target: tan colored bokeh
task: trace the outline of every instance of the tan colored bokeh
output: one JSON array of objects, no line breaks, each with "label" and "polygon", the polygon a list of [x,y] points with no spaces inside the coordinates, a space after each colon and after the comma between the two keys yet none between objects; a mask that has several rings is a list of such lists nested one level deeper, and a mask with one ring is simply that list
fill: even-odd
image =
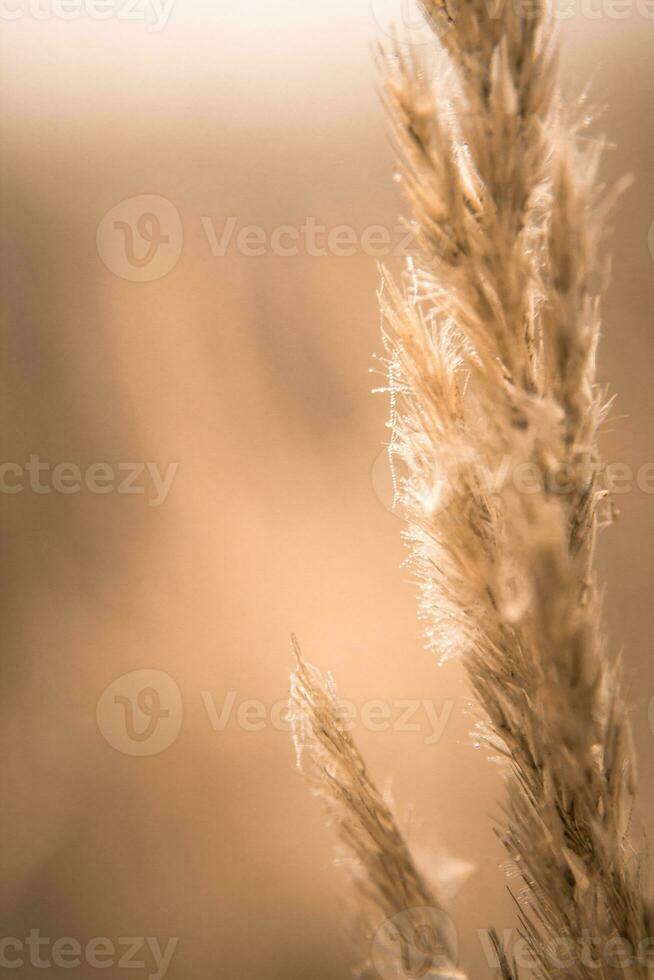
[{"label": "tan colored bokeh", "polygon": [[[375,776],[391,781],[400,817],[413,810],[411,836],[421,853],[473,861],[477,868],[452,903],[466,963],[476,977],[486,975],[476,929],[516,925],[500,848],[491,829],[501,798],[500,772],[470,741],[474,717],[459,664],[439,668],[422,649],[398,521],[380,502],[371,474],[386,435],[386,397],[369,393],[380,380],[368,372],[379,344],[376,260],[358,250],[353,257],[212,256],[201,218],[265,227],[300,226],[310,215],[326,226],[395,226],[401,210],[369,46],[381,36],[367,0],[346,4],[211,5],[179,0],[166,27],[152,34],[143,23],[21,20],[2,23],[2,460],[24,462],[31,453],[47,461],[180,463],[172,490],[162,507],[149,507],[145,496],[24,493],[0,496],[4,638],[2,682],[2,935],[24,937],[33,927],[50,937],[178,936],[170,980],[212,976],[245,980],[328,980],[347,976],[356,953],[347,934],[348,878],[332,865],[330,832],[295,768],[291,738],[271,725],[247,732],[232,718],[224,731],[213,731],[201,692],[210,692],[219,708],[228,692],[269,705],[286,696],[293,629],[311,661],[334,673],[341,694],[351,700],[426,698],[455,704],[442,740],[425,746],[425,732],[356,731]],[[566,24],[565,78],[576,85],[593,76],[606,132],[618,147],[607,156],[607,178],[632,170],[637,179],[615,215],[613,284],[607,306],[600,374],[619,395],[605,455],[636,467],[654,459],[651,313],[654,269],[646,238],[654,215],[651,103],[653,23],[635,14],[623,20],[574,18]],[[652,496],[636,491],[620,499],[621,521],[601,541],[610,642],[623,651],[641,771],[642,824],[652,829],[654,740],[646,720],[654,679],[651,657]],[[96,724],[96,704],[105,687],[127,672],[147,668],[170,673],[180,688],[185,712],[180,736],[157,756],[131,757],[109,746]],[[129,282],[112,273],[99,258],[95,233],[104,215],[120,201],[147,193],[172,201],[182,219],[185,246],[173,271],[153,282]]]}]

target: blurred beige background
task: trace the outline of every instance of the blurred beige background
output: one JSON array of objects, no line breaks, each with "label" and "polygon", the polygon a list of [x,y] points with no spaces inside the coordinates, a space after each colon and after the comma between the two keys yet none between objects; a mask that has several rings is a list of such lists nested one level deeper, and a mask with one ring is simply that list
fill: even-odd
[{"label": "blurred beige background", "polygon": [[[291,738],[271,724],[249,732],[234,717],[240,702],[256,698],[269,708],[287,693],[290,630],[297,632],[309,660],[334,673],[341,694],[356,703],[417,698],[453,706],[442,738],[427,746],[424,715],[419,731],[355,731],[375,776],[390,780],[401,819],[413,810],[411,837],[421,852],[473,862],[476,868],[452,903],[467,968],[488,976],[475,930],[516,925],[504,875],[504,855],[491,830],[501,793],[499,772],[472,743],[470,706],[459,664],[439,668],[421,647],[398,521],[382,504],[384,478],[376,464],[385,435],[386,399],[373,395],[372,352],[379,351],[376,260],[357,248],[352,256],[243,256],[233,244],[224,257],[212,255],[203,217],[220,233],[227,218],[266,229],[304,224],[395,227],[401,210],[370,51],[396,7],[384,2],[214,4],[177,0],[163,25],[142,2],[140,19],[124,20],[117,0],[112,18],[37,16],[1,17],[2,460],[23,463],[32,453],[49,462],[179,464],[172,488],[160,507],[148,507],[148,494],[1,494],[3,627],[0,729],[3,750],[0,867],[2,937],[110,937],[180,937],[167,977],[254,980],[332,980],[346,976],[355,957],[346,934],[348,881],[332,863],[331,838],[319,807],[295,772]],[[618,147],[606,156],[607,178],[632,170],[637,180],[615,215],[613,284],[606,311],[600,373],[619,397],[604,453],[635,468],[653,459],[652,311],[654,267],[647,236],[654,217],[652,100],[654,23],[633,10],[624,20],[576,14],[564,24],[566,80],[573,87],[593,78],[604,130]],[[602,539],[601,556],[612,645],[623,651],[641,770],[642,827],[652,831],[654,739],[647,724],[654,679],[651,657],[652,497],[636,490],[620,500],[621,522]],[[102,691],[120,676],[143,667],[169,673],[182,693],[184,724],[172,745],[145,759],[115,750],[99,731],[95,709]],[[163,196],[180,215],[184,239],[178,263],[154,281],[128,281],[102,263],[95,243],[98,225],[115,204],[142,195]],[[207,697],[220,709],[229,691],[237,703],[223,731],[213,729],[206,708]],[[96,970],[51,968],[48,977],[96,974]]]}]

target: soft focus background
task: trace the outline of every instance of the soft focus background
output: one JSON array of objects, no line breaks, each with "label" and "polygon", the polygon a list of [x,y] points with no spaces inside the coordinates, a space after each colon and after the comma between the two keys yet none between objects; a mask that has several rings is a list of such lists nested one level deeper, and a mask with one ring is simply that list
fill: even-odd
[{"label": "soft focus background", "polygon": [[[355,246],[353,255],[242,255],[233,240],[225,255],[213,255],[207,227],[219,237],[228,218],[271,231],[282,225],[383,226],[394,231],[401,208],[370,49],[390,19],[410,16],[398,2],[352,0],[233,4],[177,0],[166,10],[141,0],[130,16],[117,0],[101,21],[90,3],[71,8],[14,0],[0,13],[2,318],[1,459],[24,465],[31,453],[50,463],[179,463],[170,493],[159,507],[144,476],[145,493],[0,494],[3,635],[0,732],[3,747],[0,867],[0,937],[99,937],[180,937],[168,977],[255,980],[345,979],[356,954],[346,933],[348,878],[332,864],[331,839],[320,808],[296,773],[290,736],[270,721],[242,724],[241,702],[259,700],[267,712],[287,694],[291,629],[298,633],[308,659],[335,674],[340,693],[358,706],[382,698],[398,717],[398,699],[426,699],[451,711],[441,738],[426,745],[431,729],[424,713],[416,714],[417,731],[355,729],[378,781],[390,780],[399,813],[428,863],[471,862],[475,867],[452,901],[466,965],[477,976],[488,975],[476,929],[516,925],[500,848],[491,829],[501,795],[500,773],[470,739],[473,720],[460,665],[439,666],[421,649],[413,593],[379,455],[385,437],[386,398],[373,395],[372,352],[379,351],[376,259]],[[605,161],[608,179],[630,170],[637,179],[614,216],[613,283],[606,310],[600,373],[619,397],[604,454],[635,469],[653,459],[653,260],[647,236],[654,217],[652,91],[654,22],[632,6],[579,8],[564,22],[566,80],[571,92],[592,78],[604,130],[616,145]],[[601,557],[612,646],[623,652],[640,765],[641,814],[633,826],[652,832],[654,739],[647,720],[654,679],[651,657],[652,496],[635,489],[620,499],[621,521],[602,538]],[[145,668],[169,673],[181,692],[184,724],[173,743],[147,758],[111,747],[95,717],[99,696],[119,676]],[[183,246],[171,271],[151,281],[131,281],[122,232],[102,219],[117,203],[143,195],[165,198],[182,220]],[[51,968],[47,976],[92,976],[96,970]],[[221,709],[233,704],[216,731],[206,705]],[[104,246],[114,249],[108,265],[99,256]],[[13,976],[34,976],[28,965]]]}]

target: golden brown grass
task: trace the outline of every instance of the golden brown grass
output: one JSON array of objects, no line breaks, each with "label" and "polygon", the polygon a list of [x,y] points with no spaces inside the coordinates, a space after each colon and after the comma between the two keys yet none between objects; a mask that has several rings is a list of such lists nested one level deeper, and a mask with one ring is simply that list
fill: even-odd
[{"label": "golden brown grass", "polygon": [[[291,678],[290,718],[299,764],[324,802],[343,849],[343,858],[347,863],[362,900],[363,929],[370,932],[379,927],[383,921],[405,911],[412,912],[427,908],[439,910],[441,906],[434,890],[417,868],[388,804],[376,787],[343,719],[332,678],[324,679],[317,669],[302,660],[297,641],[292,638],[298,664]],[[405,940],[408,949],[419,947],[431,966],[439,965],[448,977],[460,976],[455,970],[449,936],[445,931],[421,930],[419,916],[413,922],[410,917],[404,922],[410,933]],[[369,970],[368,953],[362,969]]]},{"label": "golden brown grass", "polygon": [[[398,496],[405,515],[428,645],[441,657],[461,655],[485,719],[484,737],[506,760],[506,798],[499,833],[523,881],[517,897],[522,930],[535,959],[534,974],[575,980],[646,977],[649,967],[635,955],[620,967],[601,955],[593,967],[584,953],[589,936],[603,949],[619,939],[634,955],[652,933],[652,911],[642,892],[639,861],[627,838],[635,779],[630,735],[617,665],[605,650],[593,560],[605,493],[596,438],[607,407],[594,375],[603,275],[598,255],[604,216],[616,193],[603,193],[596,180],[602,143],[587,136],[583,119],[570,119],[562,108],[552,24],[540,0],[522,17],[510,3],[493,7],[482,0],[460,3],[454,15],[443,3],[424,0],[449,66],[446,82],[435,87],[429,66],[399,40],[383,53],[386,97],[419,246],[400,287],[385,273],[381,289]],[[375,865],[359,846],[368,829],[355,794],[341,793],[347,840],[374,881]],[[296,687],[297,715],[306,712],[306,741],[324,745],[325,727],[305,694]],[[407,897],[400,888],[390,901],[377,903],[385,913]],[[557,966],[550,952],[566,945],[566,967]],[[516,974],[507,957],[499,969],[506,978]],[[376,859],[387,853],[384,842],[377,841]],[[340,751],[329,738],[334,765]]]}]

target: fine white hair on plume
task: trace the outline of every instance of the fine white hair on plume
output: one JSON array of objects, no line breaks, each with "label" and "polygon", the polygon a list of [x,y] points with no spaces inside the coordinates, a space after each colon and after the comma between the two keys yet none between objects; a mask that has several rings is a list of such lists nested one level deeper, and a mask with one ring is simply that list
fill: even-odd
[{"label": "fine white hair on plume", "polygon": [[[385,269],[379,294],[387,385],[391,405],[389,453],[396,504],[403,514],[427,646],[441,659],[460,656],[481,716],[475,731],[503,762],[506,791],[497,832],[507,849],[521,930],[533,961],[528,975],[557,980],[643,980],[652,975],[646,957],[635,955],[653,941],[654,913],[644,889],[641,861],[628,836],[636,774],[619,662],[606,648],[595,568],[596,535],[612,515],[597,438],[610,405],[595,376],[606,265],[601,246],[606,217],[627,181],[607,191],[597,179],[604,144],[587,130],[592,115],[583,101],[570,113],[561,99],[554,16],[544,0],[494,4],[481,0],[420,0],[448,69],[434,72],[431,48],[404,42],[399,35],[380,54],[386,104],[399,157],[399,177],[410,206],[415,249],[399,282]],[[358,860],[360,887],[388,916],[426,888],[383,800],[369,780],[362,758],[338,722],[332,688],[300,661],[292,682],[296,738],[311,749],[315,777],[340,834]],[[520,972],[498,934],[491,932],[498,976],[514,980]],[[588,936],[604,951],[617,941],[633,953],[626,964],[604,956],[588,962]],[[370,813],[382,812],[383,837],[373,834]],[[391,881],[382,855],[389,852],[397,863]],[[568,952],[564,967],[553,953],[563,943]]]}]

